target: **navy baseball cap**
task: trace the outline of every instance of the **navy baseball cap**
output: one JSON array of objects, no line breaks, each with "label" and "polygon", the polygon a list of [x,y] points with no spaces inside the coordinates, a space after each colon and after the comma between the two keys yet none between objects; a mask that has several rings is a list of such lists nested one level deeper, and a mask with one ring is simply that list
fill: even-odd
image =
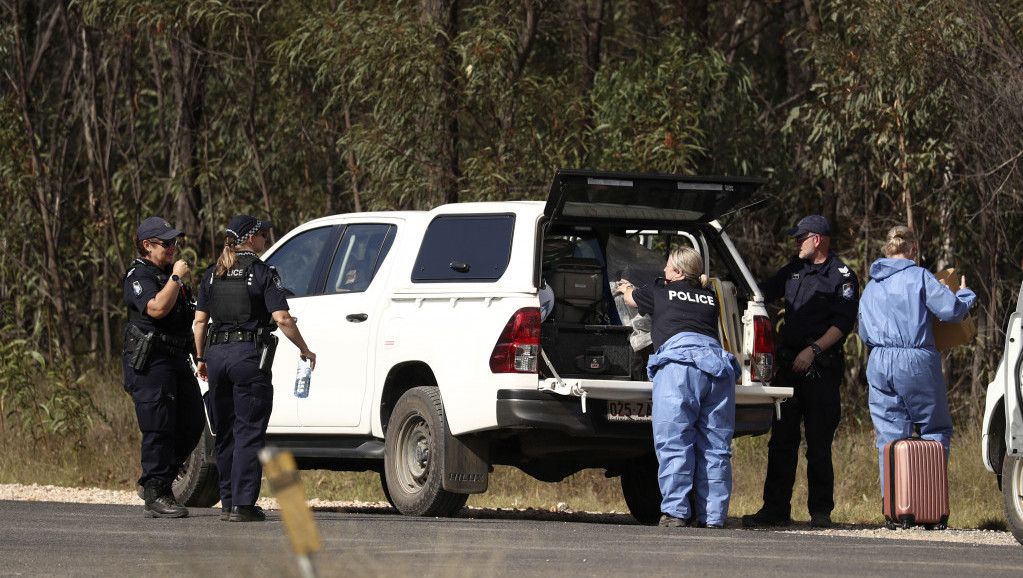
[{"label": "navy baseball cap", "polygon": [[233,239],[238,244],[244,243],[251,236],[259,231],[268,230],[273,227],[273,221],[269,220],[260,220],[254,217],[247,215],[238,215],[231,220],[225,232],[227,236]]},{"label": "navy baseball cap", "polygon": [[137,229],[136,240],[140,240],[155,238],[163,240],[169,240],[182,235],[182,231],[173,228],[164,218],[155,216],[145,219]]},{"label": "navy baseball cap", "polygon": [[829,223],[826,218],[820,215],[808,215],[799,221],[796,227],[786,230],[785,234],[795,237],[808,233],[812,233],[830,237],[831,235],[831,228]]}]

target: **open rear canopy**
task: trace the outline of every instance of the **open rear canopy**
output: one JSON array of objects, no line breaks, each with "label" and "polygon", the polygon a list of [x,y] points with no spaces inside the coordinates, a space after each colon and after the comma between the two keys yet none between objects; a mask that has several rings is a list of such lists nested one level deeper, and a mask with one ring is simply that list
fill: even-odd
[{"label": "open rear canopy", "polygon": [[661,229],[678,227],[679,223],[705,223],[719,217],[749,197],[768,180],[752,177],[702,176],[634,173],[568,169],[557,169],[550,189],[545,210],[546,216],[559,225],[624,227],[634,229]]}]

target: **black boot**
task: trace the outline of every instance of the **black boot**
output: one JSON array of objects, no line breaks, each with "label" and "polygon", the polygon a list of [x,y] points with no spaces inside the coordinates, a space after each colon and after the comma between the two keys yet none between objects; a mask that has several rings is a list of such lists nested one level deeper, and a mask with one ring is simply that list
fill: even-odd
[{"label": "black boot", "polygon": [[143,490],[145,504],[144,513],[145,517],[162,518],[182,518],[188,516],[188,510],[175,500],[170,483],[156,479],[148,479],[145,484]]},{"label": "black boot", "polygon": [[252,505],[253,506],[233,506],[229,518],[229,522],[259,522],[264,521],[266,517],[264,512],[261,507]]}]

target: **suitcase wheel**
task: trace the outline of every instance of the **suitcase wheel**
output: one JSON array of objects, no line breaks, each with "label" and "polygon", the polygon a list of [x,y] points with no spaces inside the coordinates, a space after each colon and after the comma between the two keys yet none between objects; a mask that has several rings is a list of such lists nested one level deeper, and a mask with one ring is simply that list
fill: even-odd
[{"label": "suitcase wheel", "polygon": [[897,529],[896,525],[894,522],[890,521],[886,521],[885,527],[889,530],[893,531]]}]

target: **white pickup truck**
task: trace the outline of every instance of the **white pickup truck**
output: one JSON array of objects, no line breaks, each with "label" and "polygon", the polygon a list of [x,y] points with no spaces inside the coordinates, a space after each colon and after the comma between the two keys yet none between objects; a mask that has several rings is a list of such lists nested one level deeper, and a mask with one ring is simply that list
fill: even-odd
[{"label": "white pickup truck", "polygon": [[[308,397],[296,397],[293,387],[299,353],[284,339],[273,362],[274,402],[267,444],[292,451],[300,468],[380,472],[387,499],[404,515],[449,516],[461,509],[469,494],[486,492],[493,464],[511,465],[542,481],[558,481],[585,468],[604,468],[608,476],[620,476],[624,497],[637,521],[656,523],[660,503],[650,421],[651,384],[644,368],[651,349],[643,319],[614,298],[610,285],[622,276],[639,285],[659,277],[669,249],[683,243],[698,249],[721,300],[720,341],[738,357],[744,372],[737,384],[736,436],[768,432],[778,403],[791,395],[791,388],[772,387],[774,335],[761,292],[717,218],[751,196],[763,179],[643,174],[560,169],[554,177],[547,200],[448,204],[427,212],[382,212],[339,215],[309,221],[290,232],[266,252],[263,259],[277,268],[289,293],[291,312],[318,358]],[[178,497],[191,504],[215,503],[215,471],[208,434],[177,481]]]},{"label": "white pickup truck", "polygon": [[1017,541],[1023,544],[1023,286],[1021,286],[1015,311],[1010,315],[1005,335],[1004,352],[993,381],[988,385],[983,423],[982,458],[987,469],[996,474],[999,486],[1003,495],[1003,501],[1009,528]]}]

